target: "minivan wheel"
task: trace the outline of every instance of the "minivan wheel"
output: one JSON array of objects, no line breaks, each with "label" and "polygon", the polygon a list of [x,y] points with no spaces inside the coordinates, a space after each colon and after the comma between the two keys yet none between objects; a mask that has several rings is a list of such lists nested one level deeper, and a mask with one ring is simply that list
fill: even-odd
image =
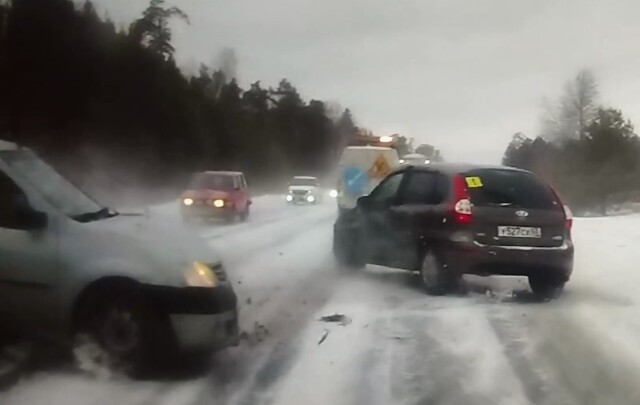
[{"label": "minivan wheel", "polygon": [[535,276],[529,276],[528,278],[530,287],[533,293],[537,296],[541,298],[546,299],[557,298],[562,292],[564,288],[565,282],[558,279],[558,278],[546,275],[537,275]]},{"label": "minivan wheel", "polygon": [[91,352],[90,358],[78,359],[80,346],[74,347],[74,354],[79,362],[94,361],[100,363],[88,366],[92,368],[100,367],[115,371],[120,371],[131,376],[137,376],[148,371],[152,368],[151,362],[159,359],[153,357],[159,353],[169,335],[168,331],[163,327],[163,318],[153,311],[138,297],[134,295],[118,292],[108,299],[106,297],[93,301],[97,306],[80,327],[79,339],[76,344],[85,345],[85,349]]},{"label": "minivan wheel", "polygon": [[446,269],[437,257],[432,253],[427,253],[424,257],[419,270],[419,277],[421,285],[427,294],[432,295],[444,295],[453,291],[457,287],[459,277]]}]

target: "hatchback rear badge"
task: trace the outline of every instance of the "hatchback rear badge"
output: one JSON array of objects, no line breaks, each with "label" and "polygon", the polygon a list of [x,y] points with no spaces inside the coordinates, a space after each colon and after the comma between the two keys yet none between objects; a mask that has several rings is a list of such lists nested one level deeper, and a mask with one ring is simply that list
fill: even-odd
[{"label": "hatchback rear badge", "polygon": [[526,217],[530,214],[528,212],[523,210],[518,210],[520,211],[516,211],[515,214],[519,217]]}]

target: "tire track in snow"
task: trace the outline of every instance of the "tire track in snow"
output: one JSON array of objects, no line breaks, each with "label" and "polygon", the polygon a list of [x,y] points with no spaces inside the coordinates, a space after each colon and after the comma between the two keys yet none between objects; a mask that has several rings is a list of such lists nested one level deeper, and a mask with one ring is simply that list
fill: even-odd
[{"label": "tire track in snow", "polygon": [[558,302],[532,306],[527,306],[526,316],[512,308],[507,308],[492,321],[498,335],[510,335],[509,341],[520,342],[521,347],[511,353],[511,359],[514,370],[524,382],[528,378],[530,388],[534,386],[539,395],[531,398],[533,403],[546,405],[563,404],[571,405],[594,404],[640,404],[640,368],[615,347],[607,337],[606,331],[596,331],[576,317],[571,307]]},{"label": "tire track in snow", "polygon": [[212,242],[212,246],[222,254],[224,259],[225,265],[233,271],[233,267],[242,267],[246,262],[251,260],[260,253],[275,247],[283,245],[293,240],[303,238],[307,234],[316,230],[316,227],[326,222],[334,217],[335,213],[323,211],[307,218],[298,218],[294,221],[287,221],[286,225],[282,224],[272,224],[266,229],[261,229],[259,234],[246,237],[240,237],[236,234],[233,238],[226,240],[217,239]]},{"label": "tire track in snow", "polygon": [[[242,307],[240,311],[241,322],[248,326],[256,321],[266,326],[270,333],[264,341],[254,346],[244,344],[239,348],[220,353],[214,361],[214,366],[210,375],[204,379],[199,390],[187,400],[177,403],[182,404],[211,403],[215,397],[214,403],[235,404],[268,403],[269,398],[265,395],[286,376],[298,357],[300,333],[313,314],[324,304],[333,291],[341,276],[336,270],[330,251],[330,228],[323,226],[308,226],[305,231],[286,239],[279,250],[288,252],[282,268],[278,269],[271,283],[262,283],[256,272],[256,267],[265,262],[271,262],[280,257],[277,251],[265,249],[245,259],[242,265],[243,272],[251,272],[252,278],[248,275],[246,280],[237,291],[242,304],[248,296],[254,295],[254,305]],[[255,292],[266,294],[270,300],[261,304],[255,302]],[[309,246],[313,246],[314,252],[309,252]],[[320,222],[327,220],[319,218]]]},{"label": "tire track in snow", "polygon": [[[273,315],[262,319],[265,325],[269,325],[270,334],[263,346],[252,348],[242,347],[243,352],[237,354],[242,365],[235,375],[234,381],[224,380],[210,385],[192,404],[199,404],[214,395],[219,403],[243,405],[264,404],[271,403],[270,394],[280,381],[286,377],[300,355],[301,345],[299,341],[306,323],[316,321],[311,318],[326,302],[333,290],[332,285],[339,283],[340,275],[331,271],[332,263],[328,262],[317,267],[311,277],[300,281],[291,290],[291,294],[283,294],[269,311]],[[295,312],[291,313],[291,306],[297,307]],[[221,396],[220,388],[225,391]]]}]

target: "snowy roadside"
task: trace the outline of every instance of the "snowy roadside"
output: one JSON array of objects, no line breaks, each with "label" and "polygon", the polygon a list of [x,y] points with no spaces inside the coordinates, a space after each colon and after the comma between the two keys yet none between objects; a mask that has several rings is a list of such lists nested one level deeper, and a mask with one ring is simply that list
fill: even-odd
[{"label": "snowy roadside", "polygon": [[[514,293],[528,288],[524,278],[464,277],[470,293],[461,296],[429,297],[417,288],[412,274],[370,265],[363,272],[345,273],[338,270],[331,259],[331,224],[335,214],[333,205],[299,208],[287,206],[274,196],[255,217],[255,223],[206,227],[201,230],[225,257],[241,303],[242,328],[249,331],[257,322],[266,328],[266,336],[220,354],[210,375],[189,381],[147,382],[93,380],[68,372],[41,373],[17,385],[0,398],[4,404],[81,404],[91,397],[94,404],[113,403],[190,405],[200,403],[251,404],[357,404],[414,403],[535,405],[640,404],[640,344],[640,300],[638,294],[640,251],[635,246],[640,240],[640,215],[581,219],[575,221],[576,262],[573,277],[561,299],[544,303],[534,302],[527,293]],[[319,321],[321,317],[338,313],[348,316],[346,324]]]}]

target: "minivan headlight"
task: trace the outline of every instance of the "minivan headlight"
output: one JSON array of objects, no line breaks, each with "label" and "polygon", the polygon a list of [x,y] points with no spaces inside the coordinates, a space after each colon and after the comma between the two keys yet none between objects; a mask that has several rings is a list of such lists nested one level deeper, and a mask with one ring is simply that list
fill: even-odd
[{"label": "minivan headlight", "polygon": [[187,268],[185,272],[185,280],[188,286],[195,287],[216,287],[218,284],[218,278],[209,266],[201,262],[195,261],[189,266]]}]

